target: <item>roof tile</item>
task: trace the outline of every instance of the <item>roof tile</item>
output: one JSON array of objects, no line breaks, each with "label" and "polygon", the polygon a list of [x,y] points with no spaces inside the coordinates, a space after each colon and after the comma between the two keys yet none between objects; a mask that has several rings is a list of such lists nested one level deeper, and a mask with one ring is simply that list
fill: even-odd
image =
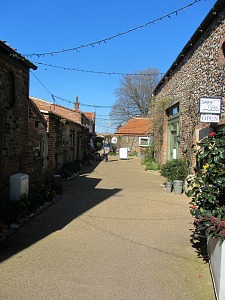
[{"label": "roof tile", "polygon": [[116,131],[116,134],[125,135],[147,135],[151,133],[152,131],[152,119],[149,118],[135,117],[129,120]]}]

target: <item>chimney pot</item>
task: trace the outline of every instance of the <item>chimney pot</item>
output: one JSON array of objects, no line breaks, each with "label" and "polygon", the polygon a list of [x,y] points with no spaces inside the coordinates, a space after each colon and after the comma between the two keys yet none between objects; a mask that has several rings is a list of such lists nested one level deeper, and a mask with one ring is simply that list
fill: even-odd
[{"label": "chimney pot", "polygon": [[76,102],[74,104],[74,109],[76,112],[79,111],[79,107],[78,96],[76,96]]}]

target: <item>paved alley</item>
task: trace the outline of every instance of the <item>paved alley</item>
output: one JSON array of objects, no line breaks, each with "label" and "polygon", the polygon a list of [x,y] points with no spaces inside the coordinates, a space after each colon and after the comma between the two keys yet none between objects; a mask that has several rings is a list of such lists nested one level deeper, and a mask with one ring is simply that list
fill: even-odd
[{"label": "paved alley", "polygon": [[144,171],[139,158],[133,157],[126,160],[119,160],[111,155],[107,164],[103,161],[84,168],[82,174],[70,181],[63,183],[63,192],[61,198],[54,204],[32,219],[0,245],[0,300],[139,300],[211,300],[215,299],[208,265],[199,255],[197,246],[193,247],[191,241],[192,217],[189,212],[189,199],[184,194],[180,195],[170,194],[163,191],[160,185],[164,180],[158,173]]}]

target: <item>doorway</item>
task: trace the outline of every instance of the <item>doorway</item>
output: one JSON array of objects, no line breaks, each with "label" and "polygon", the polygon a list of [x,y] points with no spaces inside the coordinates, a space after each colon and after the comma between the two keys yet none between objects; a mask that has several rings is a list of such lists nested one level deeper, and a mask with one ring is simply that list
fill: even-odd
[{"label": "doorway", "polygon": [[169,160],[172,160],[178,158],[178,138],[179,128],[178,123],[179,125],[177,118],[176,120],[172,120],[174,121],[170,124],[169,125],[169,142],[170,140],[169,147]]}]

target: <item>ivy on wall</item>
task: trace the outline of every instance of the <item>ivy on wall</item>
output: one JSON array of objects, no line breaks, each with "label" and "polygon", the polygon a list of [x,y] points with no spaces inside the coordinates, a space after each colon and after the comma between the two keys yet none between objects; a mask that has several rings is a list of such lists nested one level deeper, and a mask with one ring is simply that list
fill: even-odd
[{"label": "ivy on wall", "polygon": [[171,99],[166,97],[164,98],[157,99],[154,101],[153,108],[153,136],[154,146],[154,150],[156,157],[156,159],[159,154],[163,143],[163,140],[164,126],[166,115],[166,109],[171,101]]},{"label": "ivy on wall", "polygon": [[54,154],[56,169],[57,170],[66,162],[69,149],[69,142],[68,137],[66,124],[69,122],[65,119],[56,117],[58,118],[55,119],[55,129],[56,134],[55,147]]}]

